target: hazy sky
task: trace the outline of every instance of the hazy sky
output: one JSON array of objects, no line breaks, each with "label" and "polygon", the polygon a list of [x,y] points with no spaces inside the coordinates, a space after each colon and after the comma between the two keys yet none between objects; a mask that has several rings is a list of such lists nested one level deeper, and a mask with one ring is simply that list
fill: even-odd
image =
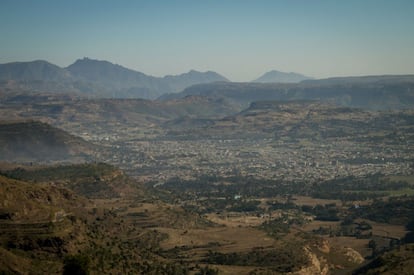
[{"label": "hazy sky", "polygon": [[235,81],[249,81],[272,69],[297,72],[319,78],[333,76],[377,74],[414,74],[414,0],[324,0],[268,0],[200,0],[178,1],[138,0],[134,1],[78,0],[26,0],[0,0],[0,63],[43,59],[65,68],[79,58],[87,57],[95,59],[106,60],[152,75],[159,76],[182,73],[194,69],[202,71],[213,70]]}]

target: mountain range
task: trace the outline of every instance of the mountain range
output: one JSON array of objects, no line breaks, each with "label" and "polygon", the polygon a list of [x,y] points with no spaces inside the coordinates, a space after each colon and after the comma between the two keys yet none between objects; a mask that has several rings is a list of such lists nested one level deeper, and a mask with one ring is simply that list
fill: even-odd
[{"label": "mountain range", "polygon": [[199,96],[211,98],[210,102],[224,102],[231,105],[246,108],[253,102],[267,100],[308,100],[329,101],[343,106],[373,109],[399,109],[412,108],[414,104],[414,75],[391,75],[338,77],[323,79],[313,79],[297,73],[286,73],[274,70],[266,73],[252,82],[232,82],[217,73],[211,71],[201,72],[192,70],[187,73],[162,77],[155,77],[105,61],[84,58],[78,60],[66,68],[62,68],[46,61],[19,62],[0,64],[0,94],[26,94],[36,92],[95,98],[115,98],[119,99],[128,98],[155,99],[164,100],[182,98],[189,96]]},{"label": "mountain range", "polygon": [[74,93],[85,94],[89,96],[123,98],[140,98],[153,99],[165,93],[176,93],[194,84],[206,83],[222,81],[228,81],[226,78],[212,71],[204,72],[200,72],[192,70],[187,73],[162,77],[155,77],[114,64],[107,61],[94,60],[87,58],[83,58],[78,60],[70,66],[63,68],[42,60],[27,62],[16,62],[4,64],[0,64],[0,86],[10,90],[28,90],[33,91]]}]

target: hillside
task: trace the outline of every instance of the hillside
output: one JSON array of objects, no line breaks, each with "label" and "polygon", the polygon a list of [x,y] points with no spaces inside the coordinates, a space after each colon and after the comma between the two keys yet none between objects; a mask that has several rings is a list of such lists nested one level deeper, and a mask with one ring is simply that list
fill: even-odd
[{"label": "hillside", "polygon": [[87,201],[67,189],[46,184],[34,184],[24,181],[17,180],[0,175],[1,190],[0,194],[1,208],[1,219],[3,223],[7,221],[12,222],[27,223],[36,221],[37,222],[49,222],[55,219],[55,213],[63,210],[70,211],[71,208],[78,207],[84,205]]},{"label": "hillside", "polygon": [[[154,232],[150,233],[140,228],[131,231],[126,229],[132,227],[129,220],[126,225],[123,219],[119,218],[113,210],[113,206],[106,206],[101,192],[96,189],[96,180],[100,178],[102,185],[117,188],[121,187],[119,177],[123,178],[123,185],[132,188],[133,182],[113,167],[104,164],[90,165],[81,165],[42,167],[29,166],[25,167],[18,167],[0,176],[0,274],[62,274],[62,270],[70,269],[71,263],[76,266],[81,261],[85,261],[85,270],[92,266],[94,274],[105,268],[107,272],[122,269],[114,262],[119,262],[117,251],[126,249],[134,244],[137,248],[129,252],[122,252],[129,254],[130,258],[123,260],[123,264],[129,264],[141,256],[147,251],[146,258],[150,257],[148,247],[159,236]],[[74,188],[80,181],[94,188],[97,196],[100,200],[93,201],[84,197],[84,190]],[[128,191],[129,197],[136,199],[140,197],[142,189],[133,188]],[[123,245],[112,243],[114,236],[124,239]],[[0,164],[1,168],[12,168],[12,164]],[[109,198],[117,198],[113,194],[109,194]],[[118,207],[128,202],[119,202]],[[140,269],[133,267],[135,271]]]},{"label": "hillside", "polygon": [[[161,242],[169,238],[166,230],[174,234],[182,232],[182,228],[198,230],[205,227],[209,228],[211,224],[198,215],[187,211],[179,206],[164,203],[153,196],[146,199],[143,195],[143,186],[138,186],[134,181],[114,172],[120,172],[116,168],[101,164],[95,165],[24,167],[6,172],[7,176],[0,174],[0,274],[63,274],[75,274],[67,270],[82,270],[95,274],[101,273],[106,274],[187,274],[189,270],[198,271],[205,268],[190,262],[177,261],[174,254]],[[61,186],[67,181],[89,180],[90,185],[94,186],[93,177],[107,178],[105,184],[119,186],[119,182],[115,179],[121,176],[127,181],[127,185],[133,188],[128,191],[128,196],[118,198],[111,195],[107,198],[101,197],[85,199],[79,190],[71,191]],[[30,178],[30,181],[13,179],[8,176],[24,178]],[[13,167],[11,163],[4,167]],[[71,188],[70,184],[66,187]]]},{"label": "hillside", "polygon": [[142,190],[139,190],[132,180],[125,175],[122,171],[113,166],[102,163],[91,163],[89,164],[55,165],[56,166],[39,166],[5,165],[0,165],[0,173],[12,179],[35,183],[42,183],[69,189],[81,196],[89,198],[117,198],[121,197],[142,195]]},{"label": "hillside", "polygon": [[74,244],[81,239],[84,225],[74,217],[79,208],[85,207],[88,203],[85,199],[66,189],[44,184],[33,184],[0,176],[0,273],[9,274],[26,274],[30,272],[34,274],[54,273],[59,271],[62,267],[59,254],[77,251]]},{"label": "hillside", "polygon": [[29,162],[36,161],[40,162],[84,160],[90,158],[93,154],[95,147],[91,144],[62,130],[53,127],[45,123],[34,121],[26,122],[4,122],[0,123],[0,160],[11,161]]},{"label": "hillside", "polygon": [[374,274],[411,274],[414,269],[414,243],[403,245],[393,250],[389,251],[378,257],[372,261],[368,264],[360,268],[353,272],[354,275],[358,275],[367,274],[367,275]]},{"label": "hillside", "polygon": [[275,70],[274,70],[267,72],[258,78],[252,81],[252,82],[265,83],[298,83],[304,80],[306,80],[311,79],[311,78],[304,75],[292,72],[287,73]]}]

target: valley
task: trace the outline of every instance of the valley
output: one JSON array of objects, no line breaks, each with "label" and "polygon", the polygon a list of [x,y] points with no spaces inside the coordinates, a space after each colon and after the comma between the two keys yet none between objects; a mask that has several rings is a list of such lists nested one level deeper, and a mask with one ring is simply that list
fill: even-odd
[{"label": "valley", "polygon": [[338,275],[414,275],[414,0],[291,1],[242,1],[238,0],[180,1],[150,0],[128,1],[89,0],[56,1],[0,0],[0,275]]},{"label": "valley", "polygon": [[378,110],[352,107],[314,99],[264,100],[245,102],[203,94],[160,100],[91,98],[78,95],[15,90],[2,93],[0,104],[0,141],[2,145],[0,169],[0,237],[1,273],[61,274],[74,269],[87,271],[92,274],[350,274],[372,268],[388,268],[377,261],[378,257],[388,258],[411,250],[414,203],[413,157],[414,143],[414,112],[410,109],[394,109]]}]

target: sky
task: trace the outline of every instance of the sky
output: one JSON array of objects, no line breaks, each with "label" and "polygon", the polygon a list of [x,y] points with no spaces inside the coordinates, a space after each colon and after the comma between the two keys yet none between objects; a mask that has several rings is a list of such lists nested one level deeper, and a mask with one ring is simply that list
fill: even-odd
[{"label": "sky", "polygon": [[77,59],[85,57],[109,61],[154,76],[172,75],[187,72],[192,69],[202,71],[213,70],[234,81],[250,81],[270,70],[301,73],[316,78],[339,76],[389,74],[414,74],[414,0],[348,0],[344,1],[324,0],[150,0],[66,0],[0,0],[0,63],[19,61],[46,60],[61,67],[66,67]]}]

